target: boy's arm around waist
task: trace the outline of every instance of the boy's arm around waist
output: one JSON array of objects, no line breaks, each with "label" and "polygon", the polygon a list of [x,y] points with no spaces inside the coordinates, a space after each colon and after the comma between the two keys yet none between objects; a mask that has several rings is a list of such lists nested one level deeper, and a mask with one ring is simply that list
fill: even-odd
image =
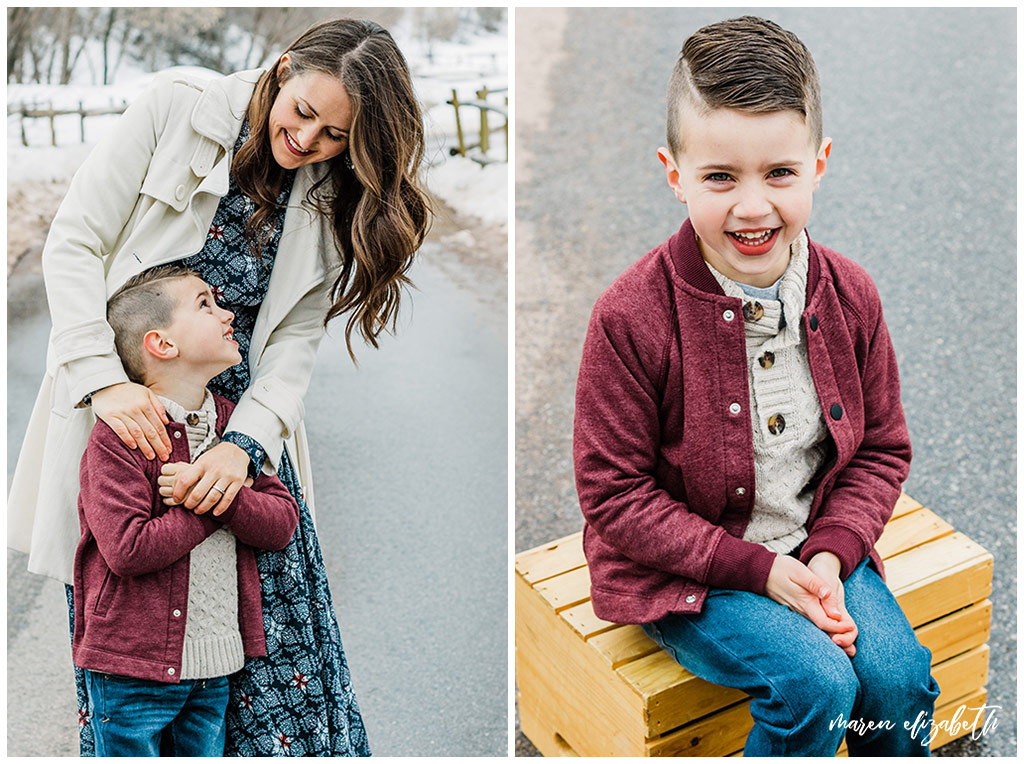
[{"label": "boy's arm around waist", "polygon": [[896,357],[874,285],[869,280],[871,309],[859,342],[863,347],[856,349],[858,357],[864,358],[860,371],[864,410],[864,432],[862,441],[848,464],[839,472],[831,489],[823,498],[821,507],[800,554],[800,561],[807,563],[817,552],[830,551],[841,561],[840,577],[844,580],[863,559],[868,556],[881,535],[901,492],[901,485],[908,475],[912,451],[903,408],[900,399],[900,388]]},{"label": "boy's arm around waist", "polygon": [[278,550],[286,547],[295,532],[299,517],[299,508],[295,500],[276,474],[261,473],[251,487],[244,487],[240,489],[231,505],[216,519],[228,526],[238,539],[249,546],[267,550]]},{"label": "boy's arm around waist", "polygon": [[116,576],[127,577],[143,575],[167,568],[222,526],[216,520],[197,515],[181,507],[172,507],[157,517],[153,517],[155,486],[146,473],[140,461],[144,458],[124,445],[109,427],[100,420],[93,431],[81,465],[79,503],[87,524],[107,565]]},{"label": "boy's arm around waist", "polygon": [[659,404],[671,336],[666,321],[638,321],[632,306],[608,308],[601,299],[593,311],[584,347],[577,387],[574,429],[574,462],[578,495],[584,517],[603,542],[642,565],[695,580],[708,586],[763,592],[775,555],[764,547],[734,537],[671,496],[654,478],[661,435]]}]

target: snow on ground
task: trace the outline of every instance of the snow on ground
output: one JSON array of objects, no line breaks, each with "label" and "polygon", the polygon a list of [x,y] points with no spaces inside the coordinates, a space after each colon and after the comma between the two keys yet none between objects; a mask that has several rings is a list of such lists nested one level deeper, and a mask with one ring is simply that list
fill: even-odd
[{"label": "snow on ground", "polygon": [[[396,26],[394,35],[407,58],[414,77],[414,87],[424,111],[427,144],[425,177],[429,189],[459,214],[474,216],[483,222],[507,227],[508,201],[508,172],[505,133],[493,132],[488,158],[502,160],[483,166],[466,157],[450,156],[449,149],[457,145],[454,108],[445,103],[456,89],[460,102],[477,98],[474,93],[484,87],[493,93],[487,101],[504,108],[507,84],[507,33],[503,30],[494,34],[463,34],[456,41],[427,43]],[[58,146],[51,146],[51,131],[49,119],[24,119],[24,129],[29,147],[22,146],[22,127],[18,115],[8,115],[7,166],[8,190],[20,183],[68,181],[100,136],[118,117],[98,116],[85,118],[85,143],[81,143],[81,119],[76,115],[59,116],[53,121]],[[70,109],[104,107],[131,102],[149,83],[154,75],[123,65],[114,84],[101,86],[80,83],[92,81],[91,72],[76,72],[75,84],[65,86],[13,84],[7,86],[8,109],[24,104],[41,108]],[[471,144],[479,142],[480,111],[473,107],[461,107],[460,116],[466,142]],[[493,112],[489,116],[492,127],[501,127],[505,118]],[[217,73],[192,67],[179,67],[214,77]]]}]

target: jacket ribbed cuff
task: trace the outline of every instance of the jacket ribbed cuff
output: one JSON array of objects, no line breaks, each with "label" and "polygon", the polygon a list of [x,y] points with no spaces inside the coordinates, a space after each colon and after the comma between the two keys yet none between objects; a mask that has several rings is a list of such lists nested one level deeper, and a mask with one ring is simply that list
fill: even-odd
[{"label": "jacket ribbed cuff", "polygon": [[841,564],[840,579],[845,580],[861,561],[870,553],[870,549],[866,549],[863,541],[859,535],[850,529],[841,526],[834,525],[816,528],[812,531],[800,552],[799,559],[806,565],[815,554],[824,551],[831,552],[839,558]]},{"label": "jacket ribbed cuff", "polygon": [[764,595],[767,579],[777,554],[761,545],[739,539],[726,532],[722,536],[716,548],[704,583],[710,587],[748,591]]}]

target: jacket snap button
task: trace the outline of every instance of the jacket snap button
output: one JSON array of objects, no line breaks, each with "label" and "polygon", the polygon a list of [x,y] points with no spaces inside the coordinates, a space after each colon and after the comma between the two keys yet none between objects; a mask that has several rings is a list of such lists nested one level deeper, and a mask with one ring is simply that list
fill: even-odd
[{"label": "jacket snap button", "polygon": [[175,609],[174,611],[173,609],[173,616],[177,618],[181,616],[181,612],[179,609]]},{"label": "jacket snap button", "polygon": [[186,190],[184,184],[179,184],[175,190],[175,198],[180,201],[185,197]]},{"label": "jacket snap button", "polygon": [[776,435],[781,434],[785,428],[785,421],[782,414],[775,414],[768,418],[768,428],[772,435]]},{"label": "jacket snap button", "polygon": [[742,487],[737,487],[735,490],[735,494],[738,496],[744,496],[746,492],[744,487],[740,486]]},{"label": "jacket snap button", "polygon": [[830,409],[830,415],[832,419],[837,421],[842,418],[843,412],[841,405],[837,404],[833,404]]},{"label": "jacket snap button", "polygon": [[818,319],[816,315],[812,315],[809,322],[810,327],[812,331],[816,331],[818,327]]},{"label": "jacket snap button", "polygon": [[770,351],[766,351],[758,360],[761,367],[765,369],[769,369],[773,366],[775,358],[774,353]]},{"label": "jacket snap button", "polygon": [[743,311],[745,319],[753,321],[758,321],[763,317],[764,313],[763,307],[760,303],[756,301],[752,303],[745,303],[743,307]]},{"label": "jacket snap button", "polygon": [[727,309],[722,313],[724,321],[730,322],[734,319],[735,315],[731,309]]},{"label": "jacket snap button", "polygon": [[174,433],[174,437],[176,438],[180,438],[181,436],[181,435],[180,431],[175,431]]},{"label": "jacket snap button", "polygon": [[687,595],[685,599],[688,604],[693,604],[696,600],[696,596],[691,594],[692,595]]},{"label": "jacket snap button", "polygon": [[732,403],[729,408],[729,410],[733,415],[741,413],[741,407],[739,403]]},{"label": "jacket snap button", "polygon": [[168,673],[169,675],[173,675],[175,674],[175,670],[172,666],[171,668],[168,668]]}]

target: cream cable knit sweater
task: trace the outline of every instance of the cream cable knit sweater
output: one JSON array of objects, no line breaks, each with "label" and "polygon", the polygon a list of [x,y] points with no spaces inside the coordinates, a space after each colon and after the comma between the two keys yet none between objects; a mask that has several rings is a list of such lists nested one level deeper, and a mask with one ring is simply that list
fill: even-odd
[{"label": "cream cable knit sweater", "polygon": [[741,287],[708,265],[726,295],[743,300],[755,463],[754,505],[752,515],[743,538],[781,554],[791,551],[807,538],[806,526],[814,491],[808,484],[824,462],[827,430],[812,378],[807,353],[807,340],[800,319],[805,306],[807,273],[809,258],[806,232],[791,245],[790,263],[780,283],[779,300],[756,300],[746,295]]},{"label": "cream cable knit sweater", "polygon": [[[244,664],[244,649],[238,621],[238,601],[236,540],[230,530],[223,526],[193,549],[190,555],[188,601],[181,673],[181,679],[201,679],[225,676],[241,669]],[[160,397],[171,420],[185,423],[192,460],[217,443],[215,401],[208,390],[201,409],[190,413],[174,401]]]}]

